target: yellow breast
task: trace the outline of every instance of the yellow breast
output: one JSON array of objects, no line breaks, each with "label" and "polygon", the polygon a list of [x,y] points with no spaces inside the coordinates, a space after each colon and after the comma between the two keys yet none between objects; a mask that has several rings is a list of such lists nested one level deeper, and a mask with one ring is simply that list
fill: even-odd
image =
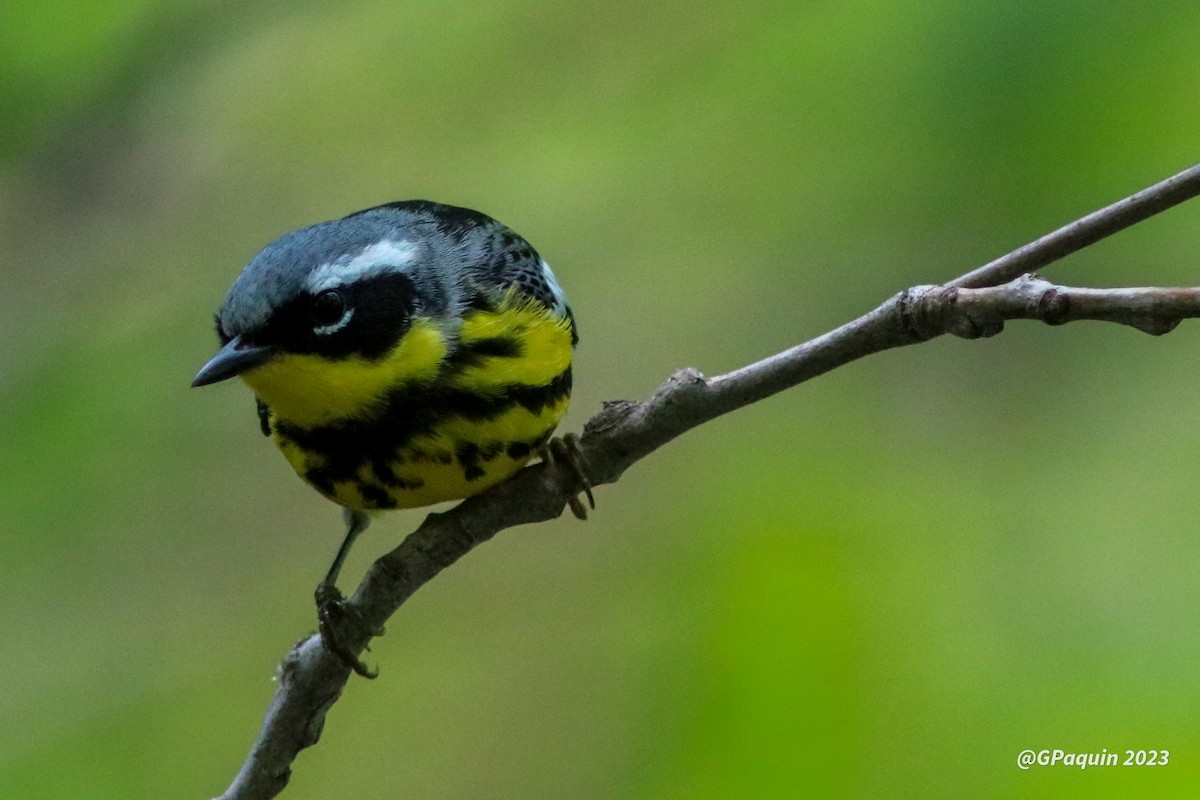
[{"label": "yellow breast", "polygon": [[393,349],[375,361],[357,357],[333,360],[311,355],[285,355],[243,376],[269,409],[268,420],[275,442],[297,473],[325,496],[352,509],[410,508],[473,495],[509,476],[523,466],[550,435],[566,411],[571,389],[571,322],[541,304],[509,296],[497,309],[468,312],[456,331],[431,319],[418,319]]}]

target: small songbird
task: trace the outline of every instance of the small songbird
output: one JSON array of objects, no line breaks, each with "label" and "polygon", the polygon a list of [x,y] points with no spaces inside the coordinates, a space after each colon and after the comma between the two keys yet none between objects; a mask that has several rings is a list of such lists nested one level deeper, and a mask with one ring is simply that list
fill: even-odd
[{"label": "small songbird", "polygon": [[[383,509],[412,508],[473,495],[515,473],[535,455],[564,454],[592,499],[573,440],[550,439],[567,408],[572,386],[572,350],[578,338],[573,314],[553,271],[526,240],[488,215],[463,208],[416,200],[385,204],[284,234],[263,248],[233,283],[215,319],[221,350],[195,375],[194,387],[238,376],[255,392],[262,433],[271,437],[300,478],[345,510],[348,533],[318,593],[318,605],[341,604],[334,582],[353,541],[369,522],[369,513]],[[326,608],[319,614],[326,643],[357,671],[367,675],[365,665],[340,645]],[[578,517],[585,511],[575,498],[570,505]]]}]

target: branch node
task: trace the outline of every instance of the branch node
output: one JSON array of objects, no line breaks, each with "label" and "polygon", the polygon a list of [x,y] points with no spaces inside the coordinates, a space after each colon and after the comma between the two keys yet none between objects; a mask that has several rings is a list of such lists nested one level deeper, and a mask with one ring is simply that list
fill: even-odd
[{"label": "branch node", "polygon": [[583,431],[584,438],[596,437],[617,428],[627,419],[637,412],[641,405],[637,401],[621,400],[603,401],[602,410],[585,423]]},{"label": "branch node", "polygon": [[1135,317],[1124,321],[1131,326],[1145,333],[1155,336],[1163,335],[1172,331],[1180,324],[1181,318],[1177,317],[1171,318],[1139,317]]},{"label": "branch node", "polygon": [[967,339],[987,338],[1003,331],[1003,320],[971,312],[971,307],[960,304],[961,296],[959,286],[922,285],[909,288],[900,294],[897,299],[901,324],[906,334],[915,342],[922,342],[946,333]]},{"label": "branch node", "polygon": [[900,325],[908,337],[915,342],[924,342],[947,332],[947,309],[953,306],[957,300],[958,288],[933,285],[920,285],[905,289],[896,298]]},{"label": "branch node", "polygon": [[1068,296],[1051,286],[1042,292],[1036,303],[1038,317],[1049,325],[1056,326],[1064,324],[1069,321],[1070,313],[1070,304]]},{"label": "branch node", "polygon": [[696,388],[707,386],[707,380],[703,374],[697,369],[690,367],[686,367],[675,371],[672,375],[668,382],[669,391],[673,392],[678,391],[685,391]]},{"label": "branch node", "polygon": [[1000,319],[983,319],[967,313],[963,318],[963,324],[958,326],[951,332],[960,337],[970,339],[989,338],[1002,332],[1004,328],[1004,322]]},{"label": "branch node", "polygon": [[708,385],[707,380],[700,371],[690,367],[686,367],[675,371],[671,376],[654,394],[647,406],[661,410],[675,405],[679,402],[699,395]]}]

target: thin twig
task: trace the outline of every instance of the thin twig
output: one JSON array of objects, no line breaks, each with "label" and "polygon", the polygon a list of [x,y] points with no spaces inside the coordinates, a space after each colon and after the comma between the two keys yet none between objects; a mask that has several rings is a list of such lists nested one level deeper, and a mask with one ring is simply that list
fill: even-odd
[{"label": "thin twig", "polygon": [[970,272],[947,284],[967,289],[1004,283],[1026,273],[1036,272],[1045,266],[1098,241],[1194,197],[1200,192],[1200,163],[1175,175],[1067,225]]},{"label": "thin twig", "polygon": [[[1200,288],[1087,289],[1058,286],[1023,272],[1040,267],[1200,193],[1200,165],[1090,215],[943,286],[918,286],[897,294],[872,311],[817,338],[727,374],[707,379],[691,368],[678,371],[645,402],[613,401],[587,423],[580,444],[592,484],[614,483],[629,466],[691,428],[872,353],[921,342],[947,333],[972,339],[996,334],[1008,319],[1035,319],[1051,324],[1087,319],[1121,323],[1156,334],[1170,331],[1182,318],[1200,317]],[[473,548],[507,527],[557,518],[577,488],[570,470],[537,465],[444,513],[431,514],[399,546],[373,564],[349,602],[362,616],[365,630],[379,628],[418,589]],[[346,685],[351,670],[323,647],[316,633],[297,644],[283,661],[278,685],[257,740],[236,778],[220,800],[266,800],[284,790],[297,752],[317,742],[327,713]],[[343,643],[360,653],[371,637],[367,633]]]}]

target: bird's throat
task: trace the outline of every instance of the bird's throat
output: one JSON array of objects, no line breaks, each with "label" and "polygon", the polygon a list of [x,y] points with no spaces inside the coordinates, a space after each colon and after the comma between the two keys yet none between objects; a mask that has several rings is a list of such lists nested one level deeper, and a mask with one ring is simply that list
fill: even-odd
[{"label": "bird's throat", "polygon": [[434,379],[447,352],[447,344],[439,329],[430,320],[416,320],[398,344],[378,359],[368,359],[358,355],[333,359],[313,354],[281,354],[266,364],[242,374],[243,380],[270,409],[273,416],[303,427],[323,426],[342,421],[369,417],[384,404],[389,391],[406,383]]}]

